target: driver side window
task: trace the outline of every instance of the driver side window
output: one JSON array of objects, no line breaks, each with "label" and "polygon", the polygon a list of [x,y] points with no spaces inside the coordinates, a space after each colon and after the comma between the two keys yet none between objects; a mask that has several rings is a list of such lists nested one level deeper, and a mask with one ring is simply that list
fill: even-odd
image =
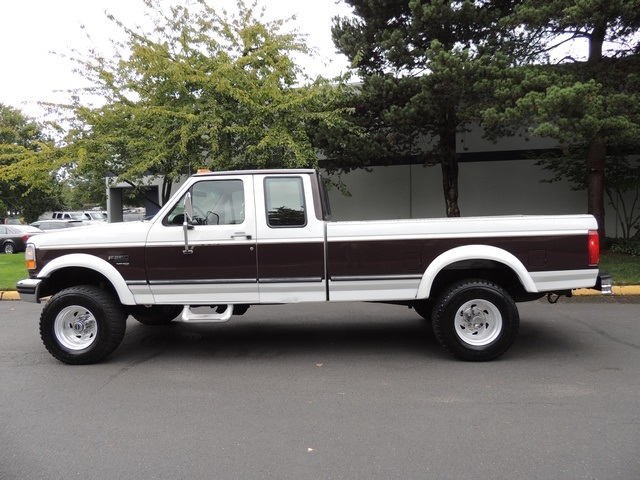
[{"label": "driver side window", "polygon": [[[192,198],[193,212],[193,225],[223,225],[240,224],[244,222],[244,195],[243,182],[239,180],[206,180],[195,183],[190,190]],[[182,225],[184,220],[184,195],[163,220],[164,225]]]}]

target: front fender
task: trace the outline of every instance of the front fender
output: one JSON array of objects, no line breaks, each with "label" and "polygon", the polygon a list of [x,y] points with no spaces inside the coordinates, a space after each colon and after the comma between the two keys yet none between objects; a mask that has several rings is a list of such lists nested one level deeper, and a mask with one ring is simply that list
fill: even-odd
[{"label": "front fender", "polygon": [[531,276],[522,263],[512,254],[500,248],[484,245],[467,245],[452,249],[438,256],[429,266],[424,273],[417,292],[417,299],[424,299],[430,296],[434,280],[439,273],[445,268],[450,265],[460,261],[471,260],[491,260],[502,264],[510,268],[515,272],[526,291],[537,294],[538,290]]},{"label": "front fender", "polygon": [[55,258],[45,265],[38,275],[39,279],[51,277],[50,276],[55,272],[61,269],[75,267],[86,268],[97,272],[101,274],[109,280],[113,286],[118,296],[121,303],[127,305],[133,305],[136,303],[133,295],[122,276],[113,265],[98,257],[86,254],[74,253]]}]

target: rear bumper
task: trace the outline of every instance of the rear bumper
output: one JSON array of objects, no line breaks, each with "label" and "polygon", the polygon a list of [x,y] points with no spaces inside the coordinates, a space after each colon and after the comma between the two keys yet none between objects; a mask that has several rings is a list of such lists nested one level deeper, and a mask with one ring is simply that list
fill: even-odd
[{"label": "rear bumper", "polygon": [[613,295],[613,276],[610,274],[602,273],[598,275],[596,285],[592,288],[598,290],[604,295]]},{"label": "rear bumper", "polygon": [[559,290],[552,292],[548,292],[552,295],[572,297],[574,295],[598,295],[597,291],[602,295],[613,295],[613,277],[611,274],[601,273],[597,275],[595,285],[589,287],[567,290]]},{"label": "rear bumper", "polygon": [[17,282],[16,285],[16,289],[19,295],[21,300],[34,303],[40,303],[40,297],[39,293],[42,280],[38,279],[25,279]]}]

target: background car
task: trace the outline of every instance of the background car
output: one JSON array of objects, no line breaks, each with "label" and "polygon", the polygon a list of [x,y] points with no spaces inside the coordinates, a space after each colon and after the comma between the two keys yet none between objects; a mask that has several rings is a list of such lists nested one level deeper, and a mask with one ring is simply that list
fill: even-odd
[{"label": "background car", "polygon": [[21,225],[23,224],[19,217],[0,217],[0,224],[13,225]]},{"label": "background car", "polygon": [[86,218],[83,212],[53,212],[52,217],[52,219],[65,220],[83,220]]},{"label": "background car", "polygon": [[77,227],[87,225],[81,220],[42,220],[31,223],[30,225],[46,232],[68,228]]},{"label": "background car", "polygon": [[100,211],[92,210],[90,211],[84,211],[83,214],[86,220],[97,221],[107,222],[107,216],[106,212]]},{"label": "background car", "polygon": [[43,231],[33,226],[21,225],[0,225],[0,242],[2,247],[2,251],[6,254],[11,254],[19,252],[24,252],[27,240],[34,235],[44,233]]},{"label": "background car", "polygon": [[145,219],[143,214],[139,213],[123,213],[123,222],[126,222],[141,221]]}]

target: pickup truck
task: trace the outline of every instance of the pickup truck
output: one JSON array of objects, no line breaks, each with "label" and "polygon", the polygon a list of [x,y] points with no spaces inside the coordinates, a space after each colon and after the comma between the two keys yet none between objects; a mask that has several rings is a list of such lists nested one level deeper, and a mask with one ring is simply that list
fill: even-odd
[{"label": "pickup truck", "polygon": [[464,360],[487,361],[502,355],[512,344],[520,327],[516,302],[538,299],[546,295],[570,295],[573,288],[611,289],[611,276],[599,275],[599,244],[596,220],[588,215],[489,217],[332,222],[324,181],[315,169],[206,172],[191,176],[151,221],[78,228],[30,238],[25,255],[29,278],[16,283],[22,300],[36,302],[48,297],[40,317],[40,334],[46,348],[58,360],[71,364],[96,363],[112,353],[122,341],[129,314],[144,324],[164,324],[178,319],[184,322],[225,322],[254,305],[312,302],[382,302],[408,306],[431,322],[436,338],[452,355]]}]

